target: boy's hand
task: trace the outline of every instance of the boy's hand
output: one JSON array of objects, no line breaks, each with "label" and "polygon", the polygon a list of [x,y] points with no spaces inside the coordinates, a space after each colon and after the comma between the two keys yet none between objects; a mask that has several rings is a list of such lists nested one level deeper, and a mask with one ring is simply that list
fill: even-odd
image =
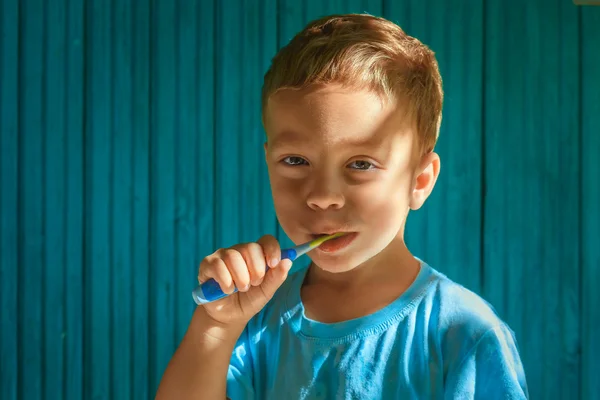
[{"label": "boy's hand", "polygon": [[[276,238],[270,235],[265,235],[255,243],[247,243],[234,246],[230,248],[220,249],[205,258],[200,264],[198,280],[202,283],[212,278],[219,284],[223,292],[231,295],[220,300],[202,305],[206,313],[214,322],[225,325],[234,325],[245,324],[264,307],[285,280],[293,261],[288,259],[280,260],[281,252],[279,244]],[[239,292],[231,294],[237,286]],[[266,271],[267,264],[270,269]]]}]

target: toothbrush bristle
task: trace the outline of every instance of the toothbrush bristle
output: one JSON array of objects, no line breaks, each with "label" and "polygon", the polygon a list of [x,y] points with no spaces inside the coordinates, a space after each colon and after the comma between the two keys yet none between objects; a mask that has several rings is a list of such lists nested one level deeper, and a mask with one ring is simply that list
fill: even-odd
[{"label": "toothbrush bristle", "polygon": [[324,242],[341,236],[345,234],[343,232],[339,232],[334,234],[321,237],[314,240],[310,243],[310,248],[315,248],[319,246]]}]

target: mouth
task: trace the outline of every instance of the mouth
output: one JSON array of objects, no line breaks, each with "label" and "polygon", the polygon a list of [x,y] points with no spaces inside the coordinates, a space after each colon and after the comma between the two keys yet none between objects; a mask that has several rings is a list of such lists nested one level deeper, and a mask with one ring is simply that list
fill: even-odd
[{"label": "mouth", "polygon": [[343,235],[334,239],[327,240],[314,250],[325,253],[334,253],[342,250],[349,246],[353,242],[357,236],[359,232],[328,232],[330,233],[312,234],[310,235],[315,239],[324,236],[336,233],[342,233]]}]

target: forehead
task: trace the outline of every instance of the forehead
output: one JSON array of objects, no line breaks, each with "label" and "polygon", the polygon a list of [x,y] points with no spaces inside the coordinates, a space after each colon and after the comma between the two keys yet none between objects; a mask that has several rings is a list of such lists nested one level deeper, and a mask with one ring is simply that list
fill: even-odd
[{"label": "forehead", "polygon": [[366,90],[359,91],[331,85],[301,89],[283,89],[272,95],[267,102],[265,112],[265,126],[270,146],[303,142],[322,143],[337,145],[346,143],[365,144],[384,141],[392,134],[407,131],[410,127],[405,110],[395,99],[385,99],[373,92]]}]

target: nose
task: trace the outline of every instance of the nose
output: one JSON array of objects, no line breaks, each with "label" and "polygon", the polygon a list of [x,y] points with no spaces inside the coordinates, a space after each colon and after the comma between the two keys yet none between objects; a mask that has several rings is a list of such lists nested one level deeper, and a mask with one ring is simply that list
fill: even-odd
[{"label": "nose", "polygon": [[331,179],[320,178],[315,180],[307,197],[307,204],[311,209],[316,210],[341,209],[344,205],[345,201],[344,195],[340,189],[340,184]]}]

